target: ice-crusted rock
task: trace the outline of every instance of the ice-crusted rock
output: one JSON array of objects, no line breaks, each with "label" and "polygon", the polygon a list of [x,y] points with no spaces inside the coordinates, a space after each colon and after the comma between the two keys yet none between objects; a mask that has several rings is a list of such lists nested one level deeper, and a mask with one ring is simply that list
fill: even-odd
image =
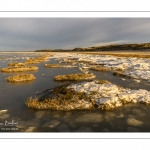
[{"label": "ice-crusted rock", "polygon": [[[115,108],[121,106],[126,103],[133,102],[131,103],[136,103],[140,102],[141,103],[150,104],[150,92],[146,90],[142,89],[136,90],[126,89],[119,87],[118,88],[115,84],[109,83],[105,83],[101,84],[96,82],[97,81],[94,81],[90,82],[85,82],[74,84],[69,85],[67,88],[71,89],[77,92],[83,92],[87,94],[87,96],[90,96],[91,98],[91,99],[95,105],[102,109],[110,109]],[[93,92],[95,93],[92,93]]]},{"label": "ice-crusted rock", "polygon": [[125,92],[118,94],[118,98],[123,101],[123,100],[129,102],[131,101],[128,94]]},{"label": "ice-crusted rock", "polygon": [[97,105],[110,103],[114,103],[118,101],[118,97],[104,97],[97,99],[96,102]]},{"label": "ice-crusted rock", "polygon": [[[144,77],[141,78],[145,79],[146,77],[148,77],[143,74],[144,72],[142,71],[150,71],[150,60],[146,58],[127,57],[121,57],[106,55],[95,55],[77,54],[79,55],[69,53],[63,54],[65,53],[61,53],[57,54],[54,54],[53,58],[54,57],[56,59],[63,59],[71,58],[75,59],[79,61],[87,61],[91,63],[92,64],[99,65],[103,65],[108,68],[116,69],[120,69],[122,70],[127,69],[131,69],[137,71],[141,71],[143,72],[142,75]],[[133,72],[131,72],[131,76],[134,76],[138,78],[140,78],[142,77],[138,77],[138,74],[136,75],[133,70]]]},{"label": "ice-crusted rock", "polygon": [[127,76],[137,79],[150,80],[150,71],[144,70],[136,70],[129,72],[125,73]]},{"label": "ice-crusted rock", "polygon": [[108,97],[108,96],[113,95],[117,95],[115,94],[119,93],[119,89],[116,85],[107,83],[105,84],[99,84],[95,83],[95,81],[91,82],[85,82],[77,84],[72,84],[69,86],[67,87],[74,90],[77,92],[85,92],[86,94],[90,94],[92,92],[98,92],[98,93]]},{"label": "ice-crusted rock", "polygon": [[148,64],[150,63],[146,63],[142,62],[138,64],[135,64],[133,67],[133,69],[138,70],[149,70],[150,65]]},{"label": "ice-crusted rock", "polygon": [[[93,96],[91,98],[95,103],[98,107],[102,105],[107,105],[109,109],[110,108],[113,108],[118,107],[124,104],[125,103],[131,102],[135,103],[139,102],[141,103],[150,104],[150,92],[145,90],[127,90],[122,88],[122,89],[118,88],[116,85],[112,84],[97,84],[94,82],[82,82],[84,83],[73,84],[67,87],[79,92],[84,92],[88,95],[89,95]],[[134,79],[133,81],[138,83],[139,82],[143,80],[145,80],[150,83],[150,59],[145,58],[127,57],[119,57],[107,55],[95,55],[89,54],[91,55],[83,54],[77,54],[79,55],[68,53],[58,53],[53,55],[53,59],[54,58],[58,60],[66,60],[69,58],[73,59],[77,61],[83,61],[87,62],[88,59],[89,64],[102,65],[108,68],[115,69],[119,69],[124,70],[125,76],[130,77]],[[91,94],[93,92],[98,93],[96,94]]]}]

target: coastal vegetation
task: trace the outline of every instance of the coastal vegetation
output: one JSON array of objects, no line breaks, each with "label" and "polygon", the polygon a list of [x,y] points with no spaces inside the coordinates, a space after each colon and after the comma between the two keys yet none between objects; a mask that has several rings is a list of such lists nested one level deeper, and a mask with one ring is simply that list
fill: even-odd
[{"label": "coastal vegetation", "polygon": [[23,66],[19,66],[21,67],[11,67],[3,68],[2,67],[1,72],[13,73],[11,72],[21,72],[30,71],[34,71],[38,70],[38,67],[34,66],[25,66],[27,67]]},{"label": "coastal vegetation", "polygon": [[17,75],[6,78],[6,81],[13,82],[22,82],[35,80],[37,78],[32,74],[20,74],[22,75]]},{"label": "coastal vegetation", "polygon": [[113,51],[128,50],[126,51],[135,50],[133,51],[142,50],[140,51],[146,50],[150,50],[150,43],[135,43],[131,44],[115,44],[103,46],[95,46],[84,48],[79,47],[72,49],[49,49],[37,50],[34,52],[70,52],[68,51],[72,52],[71,51],[75,52],[78,51],[76,52],[92,51]]},{"label": "coastal vegetation", "polygon": [[66,81],[66,80],[70,81],[74,81],[87,80],[92,79],[96,77],[95,75],[91,73],[92,74],[86,73],[81,74],[77,73],[78,74],[74,74],[62,75],[58,75],[53,78],[57,81]]},{"label": "coastal vegetation", "polygon": [[43,109],[61,110],[66,110],[83,109],[90,109],[94,108],[91,99],[85,93],[81,92],[76,92],[72,90],[67,88],[67,85],[62,85],[64,86],[57,87],[52,90],[43,96],[39,98],[34,98],[30,97],[25,103],[26,104],[28,108]]},{"label": "coastal vegetation", "polygon": [[41,63],[47,61],[47,57],[51,55],[47,54],[46,55],[42,55],[38,57],[31,58],[27,58],[25,62],[12,62],[8,63],[8,67],[9,66],[19,67],[32,64],[36,64]]},{"label": "coastal vegetation", "polygon": [[44,93],[39,93],[40,95],[43,94],[42,96],[33,98],[31,96],[25,103],[29,108],[42,109],[64,110],[82,109],[94,109],[111,110],[124,105],[128,103],[142,103],[148,105],[150,104],[148,99],[147,98],[148,91],[141,89],[137,90],[133,90],[126,88],[121,87],[111,83],[107,81],[100,81],[94,80],[96,81],[80,82],[72,84],[63,85],[59,87],[56,87],[52,89],[48,89],[43,92]]},{"label": "coastal vegetation", "polygon": [[45,67],[50,68],[71,68],[76,67],[78,66],[71,65],[67,65],[53,64],[45,64]]},{"label": "coastal vegetation", "polygon": [[50,68],[60,68],[62,66],[59,64],[45,64],[45,67]]},{"label": "coastal vegetation", "polygon": [[[149,54],[150,51],[135,51],[137,52],[133,51],[128,51],[130,52],[126,51],[119,51],[115,50],[117,51],[99,51],[91,52],[93,51],[85,52],[77,52],[80,54],[95,55],[104,55],[111,56],[122,57],[131,58],[129,57],[133,58],[131,57],[144,58],[150,58],[150,52]],[[93,64],[91,61],[90,64]],[[146,53],[143,53],[144,52]]]},{"label": "coastal vegetation", "polygon": [[21,66],[25,66],[27,64],[23,62],[12,62],[7,65],[11,66],[15,66],[16,67]]},{"label": "coastal vegetation", "polygon": [[47,56],[48,58],[49,54],[45,55],[43,55],[39,57],[32,58],[28,58],[25,63],[28,64],[36,64],[47,61]]},{"label": "coastal vegetation", "polygon": [[127,77],[127,76],[124,72],[120,71],[115,71],[114,70],[113,75],[123,77]]},{"label": "coastal vegetation", "polygon": [[107,68],[103,66],[99,65],[94,65],[96,66],[93,66],[89,69],[93,70],[103,72],[111,70],[110,68]]}]

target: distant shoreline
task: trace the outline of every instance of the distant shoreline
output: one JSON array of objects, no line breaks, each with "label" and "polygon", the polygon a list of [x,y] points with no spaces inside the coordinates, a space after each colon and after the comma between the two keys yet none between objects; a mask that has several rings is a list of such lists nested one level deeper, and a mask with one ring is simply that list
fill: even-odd
[{"label": "distant shoreline", "polygon": [[2,53],[9,54],[11,53],[16,54],[14,53],[22,54],[20,53],[25,54],[25,53],[27,54],[31,53],[32,54],[39,53],[37,54],[49,53],[53,54],[54,53],[73,53],[78,55],[79,54],[85,54],[89,55],[87,54],[91,55],[89,54],[94,55],[110,55],[120,57],[131,57],[146,58],[150,58],[150,51],[135,51],[131,50],[125,51],[121,50],[123,51],[87,51],[89,52],[85,51],[68,51],[60,52],[56,51],[50,52],[33,52],[35,51],[31,52],[18,52],[20,51],[16,52],[17,51],[13,52],[0,52],[0,54],[4,54]]},{"label": "distant shoreline", "polygon": [[138,51],[150,51],[150,43],[133,43],[131,44],[116,44],[110,45],[100,46],[96,46],[81,48],[83,47],[78,47],[71,49],[47,49],[35,50],[35,52],[53,52],[57,51],[58,52],[63,52],[65,51],[72,52],[70,51],[75,52],[96,52],[111,51],[131,51],[129,50]]}]

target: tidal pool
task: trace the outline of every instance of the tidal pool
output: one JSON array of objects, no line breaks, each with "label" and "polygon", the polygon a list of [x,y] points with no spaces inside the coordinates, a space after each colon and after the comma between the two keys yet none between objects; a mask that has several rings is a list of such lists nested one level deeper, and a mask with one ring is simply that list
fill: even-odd
[{"label": "tidal pool", "polygon": [[[21,74],[23,73],[4,73],[0,72],[0,110],[9,110],[6,112],[0,114],[0,132],[64,132],[150,132],[150,106],[145,105],[137,103],[127,104],[110,111],[98,110],[78,110],[66,111],[46,110],[42,110],[30,109],[26,107],[25,102],[28,98],[32,96],[34,97],[36,92],[41,92],[46,89],[50,89],[63,84],[67,82],[58,82],[54,81],[54,76],[64,74],[81,73],[78,67],[76,68],[48,68],[44,67],[44,64],[49,63],[54,64],[60,61],[55,59],[50,58],[50,62],[46,62],[38,64],[32,65],[39,67],[38,71],[33,71],[27,72],[33,74],[37,78],[34,82],[29,82],[13,84],[5,81],[5,77],[6,78],[13,75]],[[95,74],[97,79],[107,80],[117,85],[119,85],[125,88],[136,89],[145,89],[150,91],[150,86],[148,82],[142,81],[137,83],[132,80],[128,78],[117,77],[112,75],[114,74],[111,71],[107,72],[101,72],[90,70],[88,71]],[[16,61],[21,62],[25,61],[25,57],[35,57],[40,55],[40,53],[2,53],[0,56],[0,68],[7,67],[10,61],[14,62]],[[15,126],[9,124],[8,126],[8,122],[18,124]]]}]

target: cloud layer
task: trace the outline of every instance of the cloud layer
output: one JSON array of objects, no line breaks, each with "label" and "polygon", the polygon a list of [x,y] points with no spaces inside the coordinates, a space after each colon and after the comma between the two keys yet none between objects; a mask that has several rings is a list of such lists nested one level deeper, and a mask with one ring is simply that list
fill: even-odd
[{"label": "cloud layer", "polygon": [[150,42],[150,18],[23,18],[25,19],[17,18],[0,18],[0,51],[18,50],[22,51],[23,50],[33,50],[50,48],[51,49],[60,49],[58,48],[66,49],[78,47],[87,47],[97,45],[102,45],[116,43],[135,43]]}]

